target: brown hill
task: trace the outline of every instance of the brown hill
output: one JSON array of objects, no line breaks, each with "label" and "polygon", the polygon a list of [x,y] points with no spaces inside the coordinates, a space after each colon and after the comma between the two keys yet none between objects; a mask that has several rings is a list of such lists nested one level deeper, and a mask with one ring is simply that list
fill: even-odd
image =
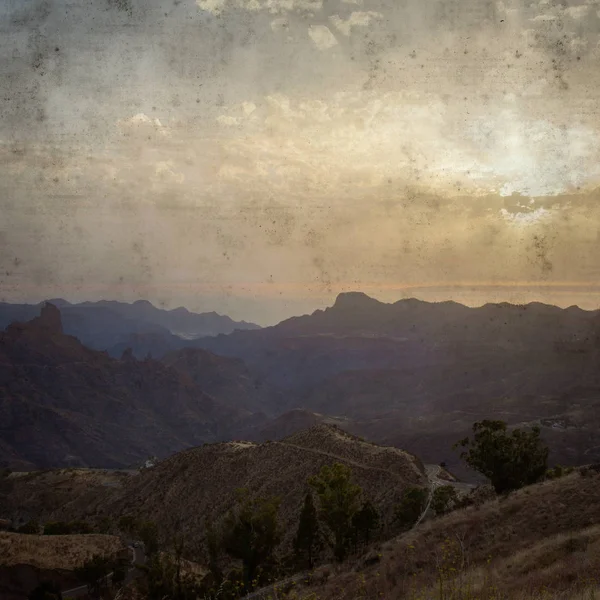
[{"label": "brown hill", "polygon": [[[566,477],[525,488],[505,498],[493,500],[480,506],[460,510],[426,522],[410,532],[385,544],[368,559],[340,566],[327,582],[297,590],[300,598],[353,600],[359,596],[369,598],[438,598],[441,590],[444,598],[503,598],[552,597],[575,598],[577,588],[598,589],[594,575],[600,567],[600,503],[598,497],[599,474],[587,470],[588,477],[576,472]],[[552,596],[561,592],[564,596]]]},{"label": "brown hill", "polygon": [[75,338],[63,334],[59,309],[47,304],[39,317],[28,323],[11,324],[0,336],[0,464],[27,463],[41,467],[67,465],[118,467],[138,463],[151,455],[163,457],[187,447],[227,438],[230,432],[248,413],[228,406],[215,400],[175,370],[157,361],[137,361],[127,352],[121,360],[111,358],[106,353],[87,349]]},{"label": "brown hill", "polygon": [[323,465],[340,462],[351,467],[356,482],[363,487],[366,495],[382,509],[384,520],[390,521],[393,508],[408,485],[428,485],[424,467],[417,458],[396,448],[389,448],[370,444],[329,425],[319,425],[280,441],[258,444],[239,442],[207,444],[175,454],[157,465],[134,476],[92,475],[87,492],[78,475],[73,477],[72,501],[62,506],[69,480],[69,472],[63,470],[60,476],[53,472],[44,475],[10,476],[11,490],[0,503],[0,514],[7,518],[24,517],[16,498],[34,498],[27,503],[27,518],[36,517],[43,521],[85,519],[100,523],[108,516],[115,523],[122,514],[155,521],[163,539],[170,539],[174,533],[181,533],[195,550],[202,545],[205,534],[205,518],[217,524],[236,503],[236,489],[247,488],[253,496],[277,496],[281,498],[280,520],[285,533],[284,548],[291,542],[304,495],[307,489],[306,478],[318,473]]},{"label": "brown hill", "polygon": [[428,484],[423,467],[418,459],[398,449],[378,446],[364,442],[332,426],[319,425],[278,442],[267,442],[259,445],[248,442],[234,442],[206,445],[176,454],[153,468],[129,480],[106,501],[97,507],[99,515],[139,515],[156,521],[163,536],[167,537],[175,531],[181,531],[187,539],[202,543],[205,533],[205,517],[216,524],[236,502],[236,489],[246,487],[253,496],[279,496],[282,502],[280,516],[285,535],[284,547],[291,542],[304,493],[307,489],[306,478],[317,473],[323,465],[340,462],[351,467],[356,481],[370,498],[383,508],[383,517],[389,521],[394,506],[407,486]]}]

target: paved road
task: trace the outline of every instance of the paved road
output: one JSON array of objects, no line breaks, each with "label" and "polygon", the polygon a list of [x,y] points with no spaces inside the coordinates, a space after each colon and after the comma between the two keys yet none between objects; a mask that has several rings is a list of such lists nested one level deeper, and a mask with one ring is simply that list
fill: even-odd
[{"label": "paved road", "polygon": [[[127,547],[131,552],[131,565],[128,570],[125,583],[129,583],[135,576],[136,568],[136,564],[145,564],[146,559],[144,550],[142,546],[136,548],[132,543]],[[88,590],[87,585],[84,585],[62,591],[63,597],[76,598],[86,597],[88,594]],[[114,573],[109,573],[105,578],[108,582]]]}]

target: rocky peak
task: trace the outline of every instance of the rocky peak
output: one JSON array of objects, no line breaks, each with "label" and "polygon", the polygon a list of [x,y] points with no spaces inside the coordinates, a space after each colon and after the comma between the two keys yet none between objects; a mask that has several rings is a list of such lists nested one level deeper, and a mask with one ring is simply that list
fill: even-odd
[{"label": "rocky peak", "polygon": [[348,292],[344,293],[340,293],[337,297],[335,302],[333,308],[345,310],[368,309],[382,305],[379,301],[362,292]]},{"label": "rocky peak", "polygon": [[46,303],[41,310],[40,316],[35,318],[30,322],[30,326],[44,331],[50,333],[63,334],[62,320],[60,311],[54,304]]}]

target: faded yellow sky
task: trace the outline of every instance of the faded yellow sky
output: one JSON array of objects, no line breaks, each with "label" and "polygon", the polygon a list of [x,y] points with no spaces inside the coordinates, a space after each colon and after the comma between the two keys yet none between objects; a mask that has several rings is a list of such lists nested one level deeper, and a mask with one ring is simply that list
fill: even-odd
[{"label": "faded yellow sky", "polygon": [[481,304],[487,301],[540,301],[596,308],[600,281],[600,85],[600,4],[597,0],[524,2],[380,0],[108,0],[88,4],[74,1],[0,0],[0,84],[3,95],[0,130],[0,297],[8,301],[32,301],[59,296],[74,300],[146,298],[164,306],[216,311],[265,324],[330,304],[339,291],[361,290],[388,301],[407,296]]}]

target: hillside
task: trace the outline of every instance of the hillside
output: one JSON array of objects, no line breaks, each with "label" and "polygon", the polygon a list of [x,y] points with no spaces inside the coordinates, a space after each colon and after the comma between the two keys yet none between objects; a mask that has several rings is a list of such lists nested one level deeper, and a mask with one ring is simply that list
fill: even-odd
[{"label": "hillside", "polygon": [[291,543],[303,497],[307,489],[306,478],[318,473],[323,465],[340,462],[351,467],[356,482],[364,488],[365,492],[383,511],[384,520],[390,520],[393,507],[408,485],[427,485],[427,480],[422,465],[415,457],[395,448],[385,448],[364,442],[331,426],[319,425],[279,441],[256,444],[248,442],[234,442],[206,445],[176,454],[153,468],[128,481],[97,507],[98,515],[138,515],[156,522],[164,539],[178,531],[195,544],[201,544],[205,535],[205,518],[217,524],[236,503],[236,489],[247,488],[253,496],[279,496],[281,500],[280,518],[284,533],[284,549]]},{"label": "hillside", "polygon": [[237,442],[208,444],[178,453],[162,461],[156,466],[133,476],[102,475],[103,480],[115,482],[103,489],[98,475],[92,477],[87,492],[82,484],[77,485],[78,475],[74,475],[72,502],[61,505],[70,476],[69,472],[10,478],[11,490],[0,503],[0,514],[13,520],[24,513],[17,498],[26,499],[27,517],[45,520],[69,520],[87,518],[99,523],[108,516],[114,523],[124,514],[156,522],[163,540],[168,540],[176,533],[182,534],[196,553],[206,534],[205,519],[217,524],[236,503],[236,489],[247,488],[253,496],[279,496],[282,502],[279,516],[284,532],[284,548],[288,547],[294,533],[301,504],[307,488],[307,478],[318,473],[322,466],[340,462],[351,467],[356,482],[363,487],[367,496],[382,508],[384,520],[389,521],[394,506],[407,486],[428,484],[424,469],[417,458],[398,449],[378,446],[363,441],[329,425],[319,425],[276,442],[257,443]]},{"label": "hillside", "polygon": [[[564,478],[527,487],[504,498],[491,501],[479,506],[460,510],[426,522],[410,532],[383,545],[373,560],[342,565],[325,582],[297,590],[299,597],[317,600],[354,600],[359,592],[364,597],[405,598],[438,597],[440,586],[449,597],[463,597],[504,598],[551,597],[576,598],[577,587],[588,590],[587,598],[599,585],[593,575],[600,567],[600,503],[597,496],[600,477],[596,471],[588,471],[586,476],[576,472]],[[560,592],[571,592],[562,596],[551,596]]]},{"label": "hillside", "polygon": [[60,310],[52,305],[46,305],[39,316],[27,323],[13,323],[0,336],[0,463],[41,467],[77,466],[121,467],[138,463],[153,455],[163,457],[185,448],[206,442],[226,439],[249,414],[218,401],[205,393],[192,381],[160,362],[151,360],[139,361],[126,353],[121,360],[109,357],[106,353],[87,349],[76,338],[63,334]]}]

